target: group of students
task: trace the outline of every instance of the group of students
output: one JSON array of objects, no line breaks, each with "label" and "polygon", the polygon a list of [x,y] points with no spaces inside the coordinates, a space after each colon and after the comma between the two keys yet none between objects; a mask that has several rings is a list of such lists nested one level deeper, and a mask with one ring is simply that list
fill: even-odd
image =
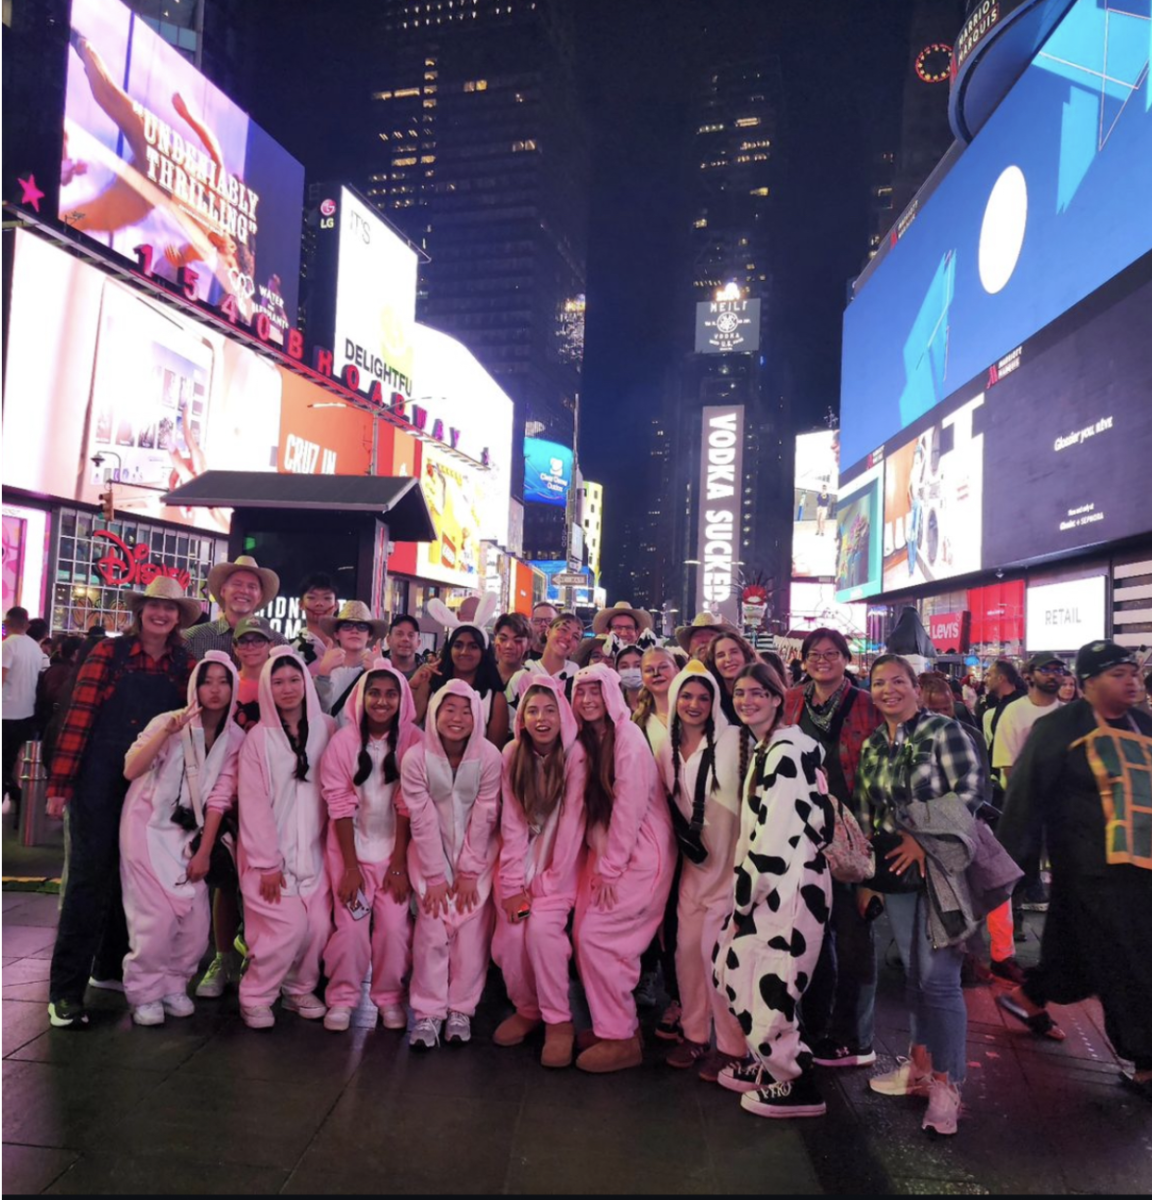
[{"label": "group of students", "polygon": [[[72,848],[50,987],[50,1020],[60,1028],[86,1025],[84,986],[117,977],[117,921],[126,921],[122,981],[135,1023],[148,1026],[195,1011],[188,993],[214,926],[218,948],[232,936],[219,901],[238,892],[243,904],[244,971],[232,971],[221,952],[195,994],[217,996],[237,981],[242,1020],[256,1030],[276,1024],[275,1006],[347,1031],[365,985],[386,1029],[406,1030],[413,1049],[468,1042],[491,959],[500,969],[514,1011],[493,1033],[497,1046],[517,1046],[543,1026],[542,1064],[605,1073],[642,1063],[635,990],[655,954],[673,1002],[655,1032],[674,1043],[666,1061],[740,1094],[743,1108],[766,1117],[817,1116],[825,1111],[813,1068],[869,1065],[875,969],[870,922],[885,905],[907,973],[913,1047],[909,1059],[869,1082],[879,1093],[928,1097],[924,1128],[955,1133],[967,1023],[959,976],[964,944],[982,915],[965,882],[987,772],[955,720],[922,709],[917,677],[907,661],[890,654],[873,663],[869,694],[845,677],[850,649],[835,630],[813,630],[803,650],[809,680],[792,690],[737,632],[706,613],[677,633],[678,647],[655,647],[646,613],[621,604],[598,615],[593,634],[603,661],[580,667],[567,657],[583,627],[570,613],[545,619],[539,659],[495,657],[484,606],[466,621],[438,609],[451,633],[440,661],[421,664],[402,638],[387,659],[368,647],[386,631],[360,604],[314,618],[293,646],[244,609],[228,583],[253,576],[252,607],[276,594],[275,576],[240,560],[216,581],[225,617],[182,637],[201,607],[163,578],[131,597],[133,630],[91,654],[76,682],[51,773],[49,811],[68,809]],[[879,875],[919,877],[919,886],[871,889],[833,880],[835,844],[851,834],[852,810],[869,831],[890,836]],[[592,1021],[578,1036],[568,996],[573,956]],[[507,615],[495,620],[495,633],[525,631]],[[635,657],[640,685],[619,671]],[[208,640],[229,640],[240,664]],[[107,882],[110,863],[122,882],[122,895]]]}]

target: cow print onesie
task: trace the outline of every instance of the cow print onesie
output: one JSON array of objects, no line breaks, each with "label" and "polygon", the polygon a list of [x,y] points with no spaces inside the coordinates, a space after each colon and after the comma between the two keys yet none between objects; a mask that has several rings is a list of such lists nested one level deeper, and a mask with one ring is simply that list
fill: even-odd
[{"label": "cow print onesie", "polygon": [[796,1079],[809,1068],[811,1055],[800,1034],[797,1009],[818,959],[830,908],[831,880],[823,852],[832,835],[834,818],[821,768],[823,752],[818,743],[793,725],[775,729],[767,746],[757,746],[746,782],[735,871],[734,912],[724,921],[713,957],[713,981],[742,1027],[751,1054],[777,1083]]}]

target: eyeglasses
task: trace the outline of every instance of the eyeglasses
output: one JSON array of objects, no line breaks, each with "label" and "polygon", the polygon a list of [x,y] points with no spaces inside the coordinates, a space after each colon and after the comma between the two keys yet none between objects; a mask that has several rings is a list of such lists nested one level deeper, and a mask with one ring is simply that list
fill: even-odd
[{"label": "eyeglasses", "polygon": [[835,661],[841,657],[841,653],[838,649],[828,652],[809,651],[806,658],[810,661],[825,661],[830,662]]},{"label": "eyeglasses", "polygon": [[237,640],[236,645],[242,647],[248,648],[264,644],[268,644],[269,640],[259,635],[246,635]]},{"label": "eyeglasses", "polygon": [[339,625],[338,630],[348,630],[367,633],[371,633],[371,626],[363,622],[343,622]]}]

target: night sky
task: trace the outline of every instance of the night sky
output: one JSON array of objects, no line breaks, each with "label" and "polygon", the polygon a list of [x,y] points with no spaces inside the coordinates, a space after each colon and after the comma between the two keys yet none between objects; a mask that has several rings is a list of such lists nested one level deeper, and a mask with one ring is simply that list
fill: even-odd
[{"label": "night sky", "polygon": [[[764,351],[776,357],[798,429],[813,427],[838,400],[840,326],[848,282],[860,269],[867,250],[869,163],[880,130],[890,130],[894,150],[908,50],[908,19],[913,0],[707,0],[582,0],[577,4],[579,67],[593,153],[587,269],[588,308],[582,404],[581,464],[586,476],[604,483],[606,516],[638,501],[637,467],[646,457],[647,416],[657,409],[667,373],[691,347],[684,342],[688,299],[677,293],[680,241],[686,222],[685,160],[690,143],[688,114],[692,83],[708,68],[708,45],[759,47],[780,58],[785,108],[777,169],[774,262],[779,320]],[[362,16],[374,7],[359,0],[333,7],[248,1],[270,21],[267,50],[258,56],[242,102],[259,122],[304,163],[310,180],[341,175],[355,180],[358,152],[376,132],[356,127],[367,80]]]}]

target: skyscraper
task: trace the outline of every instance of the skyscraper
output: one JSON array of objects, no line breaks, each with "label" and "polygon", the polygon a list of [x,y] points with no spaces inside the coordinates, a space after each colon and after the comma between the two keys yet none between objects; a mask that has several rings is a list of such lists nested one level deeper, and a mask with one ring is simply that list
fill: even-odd
[{"label": "skyscraper", "polygon": [[[696,609],[706,555],[699,533],[708,498],[700,493],[703,409],[721,406],[741,409],[740,449],[745,471],[734,483],[731,598],[745,576],[774,576],[779,583],[787,577],[789,490],[783,461],[788,415],[776,354],[770,355],[776,303],[773,262],[775,241],[782,233],[774,223],[773,190],[780,174],[779,139],[784,131],[781,70],[773,53],[762,51],[752,54],[730,43],[705,47],[700,56],[686,166],[684,275],[682,287],[684,359],[668,385],[653,462],[661,475],[664,504],[647,516],[653,531],[638,540],[656,559],[650,574],[659,592],[650,602],[670,604],[689,616]],[[741,311],[746,325],[736,342],[703,333],[701,323],[716,303]]]},{"label": "skyscraper", "polygon": [[[515,401],[517,435],[539,436],[571,446],[582,359],[588,144],[576,94],[571,0],[383,0],[376,42],[383,48],[372,96],[377,148],[364,170],[363,191],[429,255],[421,270],[417,319],[462,340]],[[528,505],[525,520],[525,550],[534,556],[562,556],[566,534],[563,509]],[[521,494],[524,464],[517,453],[514,494]]]}]

